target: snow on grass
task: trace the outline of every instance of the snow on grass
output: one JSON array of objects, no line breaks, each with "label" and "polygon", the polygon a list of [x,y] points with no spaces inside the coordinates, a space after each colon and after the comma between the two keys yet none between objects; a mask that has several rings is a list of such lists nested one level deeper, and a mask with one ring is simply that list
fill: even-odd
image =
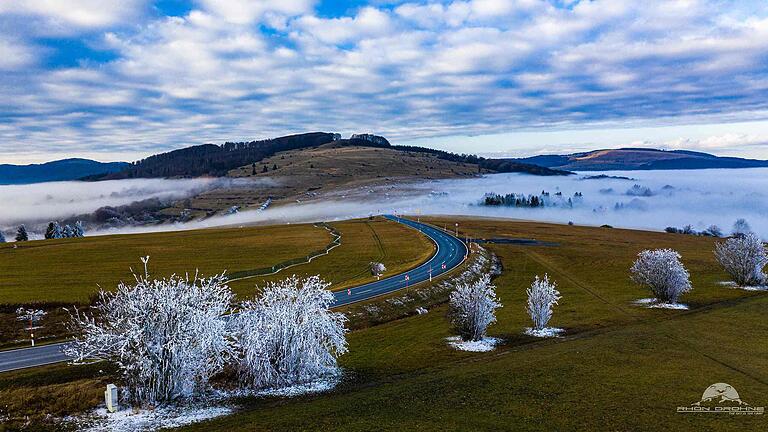
[{"label": "snow on grass", "polygon": [[293,397],[310,394],[326,392],[334,389],[341,379],[341,372],[312,382],[277,388],[259,390],[241,389],[226,391],[219,390],[214,393],[216,399],[222,400],[237,397]]},{"label": "snow on grass", "polygon": [[675,310],[688,310],[689,308],[687,305],[680,303],[663,302],[655,298],[644,298],[644,299],[635,300],[634,304],[647,306],[645,307],[650,308],[657,308]]},{"label": "snow on grass", "polygon": [[550,327],[546,327],[542,329],[526,328],[524,333],[527,335],[541,338],[558,337],[566,330],[559,328]]},{"label": "snow on grass", "polygon": [[735,289],[739,289],[747,291],[768,291],[768,285],[750,286],[743,286],[739,285],[735,282],[731,281],[723,281],[718,284],[729,287]]},{"label": "snow on grass", "polygon": [[470,352],[486,352],[494,350],[496,346],[502,342],[501,339],[490,337],[486,337],[478,341],[463,341],[459,335],[446,338],[448,344],[455,349]]},{"label": "snow on grass", "polygon": [[130,408],[109,414],[105,408],[100,408],[89,414],[82,416],[65,418],[64,422],[75,426],[77,430],[91,432],[147,432],[165,428],[176,428],[230,414],[234,411],[235,407],[226,404],[227,400],[237,397],[294,397],[309,394],[325,392],[333,389],[340,381],[341,373],[329,377],[308,383],[279,388],[260,390],[247,390],[243,389],[230,391],[217,390],[210,394],[209,404],[217,403],[221,405],[200,405],[180,406],[172,405],[160,407],[153,410],[139,410],[135,412]]},{"label": "snow on grass", "polygon": [[67,421],[76,425],[78,430],[93,432],[119,432],[152,431],[163,428],[175,428],[230,414],[234,410],[230,407],[222,406],[210,407],[190,406],[186,407],[176,406],[168,406],[149,410],[139,410],[135,412],[129,408],[109,414],[105,408],[101,408],[84,417],[66,419]]}]

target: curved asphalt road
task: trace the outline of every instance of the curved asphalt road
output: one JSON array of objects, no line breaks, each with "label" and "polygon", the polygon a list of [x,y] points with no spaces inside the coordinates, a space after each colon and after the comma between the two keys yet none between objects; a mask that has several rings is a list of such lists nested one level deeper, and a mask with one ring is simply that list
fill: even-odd
[{"label": "curved asphalt road", "polygon": [[[334,292],[336,300],[336,307],[370,299],[379,296],[387,294],[430,279],[430,272],[433,278],[445,273],[453,269],[463,262],[467,254],[467,247],[462,241],[450,234],[429,225],[390,215],[385,215],[387,219],[401,223],[419,231],[428,237],[436,244],[437,250],[430,260],[410,271],[346,290]],[[0,372],[62,362],[68,359],[61,353],[61,349],[67,342],[5,351],[0,351]]]}]

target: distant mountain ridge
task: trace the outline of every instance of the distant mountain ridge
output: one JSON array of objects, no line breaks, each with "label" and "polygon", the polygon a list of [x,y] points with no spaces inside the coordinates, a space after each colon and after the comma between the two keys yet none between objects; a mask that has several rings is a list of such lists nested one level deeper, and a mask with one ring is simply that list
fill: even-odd
[{"label": "distant mountain ridge", "polygon": [[122,171],[131,165],[125,162],[111,162],[107,163],[78,158],[71,158],[39,164],[20,165],[6,164],[0,164],[0,184],[4,185],[37,183],[44,182],[75,180],[92,175],[100,175]]},{"label": "distant mountain ridge", "polygon": [[618,149],[606,149],[563,155],[544,155],[522,158],[509,159],[517,162],[533,164],[548,168],[577,171],[635,170],[705,169],[710,168],[745,168],[768,167],[768,161],[733,157],[721,157],[706,153],[686,150],[665,150],[641,148],[622,148]]}]

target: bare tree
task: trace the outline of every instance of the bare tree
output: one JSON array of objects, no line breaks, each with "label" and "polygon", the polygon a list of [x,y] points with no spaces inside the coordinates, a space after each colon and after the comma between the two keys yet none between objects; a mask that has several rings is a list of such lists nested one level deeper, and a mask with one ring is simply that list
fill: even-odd
[{"label": "bare tree", "polygon": [[756,286],[766,283],[767,275],[763,272],[763,268],[768,264],[768,252],[762,241],[756,234],[750,232],[741,236],[733,237],[723,242],[717,244],[715,248],[715,255],[718,261],[731,276],[737,284],[744,286]]},{"label": "bare tree", "polygon": [[293,276],[279,282],[270,282],[256,300],[244,302],[235,323],[241,358],[239,368],[243,382],[254,388],[277,388],[314,381],[337,373],[337,357],[345,353],[347,348],[345,323],[347,319],[343,314],[329,311],[335,300],[333,295],[327,288],[331,285],[316,276],[304,279]]},{"label": "bare tree", "polygon": [[478,281],[468,284],[463,283],[458,285],[450,295],[450,304],[452,323],[464,341],[480,341],[486,336],[487,327],[496,321],[495,310],[502,306],[495,294],[495,286],[491,284],[489,275],[484,275]]},{"label": "bare tree", "polygon": [[657,250],[644,250],[638,254],[638,258],[630,270],[632,280],[641,285],[645,285],[651,289],[657,299],[666,302],[677,302],[680,295],[693,289],[689,279],[689,274],[680,260],[681,256],[678,252],[670,249],[659,249]]},{"label": "bare tree", "polygon": [[227,286],[223,275],[207,278],[171,276],[167,279],[150,279],[146,266],[149,256],[142,259],[145,267],[143,276],[135,276],[135,284],[120,283],[114,293],[100,291],[95,315],[73,314],[71,326],[77,333],[75,340],[66,346],[64,351],[76,364],[94,360],[107,360],[117,365],[126,384],[130,401],[136,405],[161,403],[192,395],[205,388],[210,377],[222,369],[233,353],[233,343],[229,337],[228,328],[224,315],[228,312],[233,295]]},{"label": "bare tree", "polygon": [[553,305],[556,305],[561,297],[555,282],[550,282],[546,273],[542,279],[537,275],[531,286],[527,291],[528,297],[527,306],[527,310],[532,320],[534,330],[540,330],[546,328],[547,324],[551,318]]}]

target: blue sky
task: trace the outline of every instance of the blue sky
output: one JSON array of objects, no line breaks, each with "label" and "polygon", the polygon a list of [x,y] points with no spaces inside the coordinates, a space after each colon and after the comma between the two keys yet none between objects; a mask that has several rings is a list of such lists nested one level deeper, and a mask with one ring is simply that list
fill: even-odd
[{"label": "blue sky", "polygon": [[107,160],[133,160],[153,153],[201,143],[256,139],[303,131],[370,132],[386,135],[394,143],[423,145],[461,152],[511,156],[577,151],[601,147],[640,146],[702,150],[718,154],[768,158],[768,1],[688,0],[639,1],[620,0],[467,0],[441,1],[351,0],[2,0],[0,10],[0,162],[34,162],[76,156]]}]

